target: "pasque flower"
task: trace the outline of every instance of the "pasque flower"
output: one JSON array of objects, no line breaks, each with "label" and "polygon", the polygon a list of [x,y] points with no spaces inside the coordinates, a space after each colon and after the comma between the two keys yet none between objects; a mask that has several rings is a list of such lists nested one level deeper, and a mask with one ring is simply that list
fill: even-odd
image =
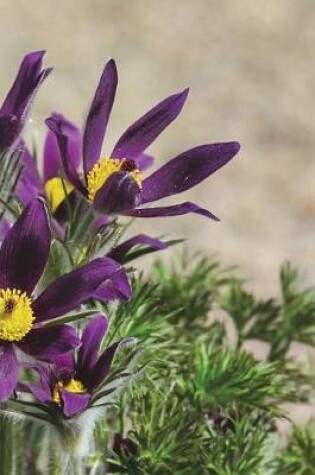
[{"label": "pasque flower", "polygon": [[193,203],[187,202],[169,206],[162,206],[153,208],[139,207],[185,191],[196,185],[230,161],[237,153],[240,147],[237,142],[219,143],[198,146],[182,153],[171,160],[148,177],[144,178],[137,164],[139,158],[160,134],[179,114],[187,98],[188,90],[170,96],[158,104],[128,128],[121,136],[108,157],[101,158],[101,148],[114,101],[118,80],[115,62],[111,59],[105,66],[89,111],[83,133],[82,147],[83,180],[74,165],[70,152],[71,136],[66,123],[61,116],[54,114],[46,120],[46,124],[56,134],[65,172],[69,184],[78,190],[94,207],[97,211],[110,215],[120,214],[129,216],[144,217],[169,216],[181,215],[191,212],[197,213],[213,219],[217,219],[213,214]]},{"label": "pasque flower", "polygon": [[45,51],[38,51],[27,54],[24,58],[20,66],[17,76],[0,109],[0,154],[13,145],[21,132],[26,120],[32,102],[39,87],[51,71],[51,68],[42,70],[42,62]]},{"label": "pasque flower", "polygon": [[[67,313],[81,305],[85,301],[91,297],[96,297],[99,288],[106,292],[106,282],[110,283],[113,276],[122,272],[121,268],[114,260],[107,258],[96,259],[90,263],[60,277],[51,284],[39,295],[33,295],[36,286],[43,272],[48,259],[51,239],[50,225],[43,200],[37,198],[28,205],[13,226],[5,235],[0,251],[0,401],[6,400],[13,392],[17,384],[19,369],[17,350],[44,361],[52,361],[59,355],[68,352],[80,343],[73,327],[64,324],[45,326],[45,322]],[[119,286],[117,281],[116,286],[111,289],[112,293]]]},{"label": "pasque flower", "polygon": [[[63,208],[65,208],[65,197],[70,194],[74,188],[67,181],[62,178],[62,164],[58,145],[54,134],[49,130],[45,137],[42,162],[44,167],[40,171],[37,163],[22,139],[18,144],[17,149],[22,152],[21,159],[21,164],[23,168],[16,192],[19,198],[25,206],[33,199],[41,195],[45,195],[50,206],[53,215],[58,219],[59,215],[63,215]],[[80,154],[81,132],[74,124],[61,115],[57,115],[63,122],[66,131],[67,129],[69,157],[74,167],[77,168],[80,160]]]},{"label": "pasque flower", "polygon": [[53,407],[67,418],[73,417],[81,412],[88,407],[91,402],[93,396],[99,387],[106,379],[110,370],[112,362],[117,351],[123,341],[117,341],[100,353],[100,348],[102,341],[108,330],[108,321],[106,317],[102,315],[98,315],[91,320],[86,326],[82,335],[81,343],[76,356],[72,353],[68,353],[55,359],[53,365],[46,366],[42,365],[36,367],[39,373],[40,385],[29,385],[28,388],[33,394],[35,398],[43,403]]},{"label": "pasque flower", "polygon": [[[23,141],[21,139],[17,148],[22,152],[21,157],[21,164],[23,168],[16,190],[17,197],[25,206],[34,199],[42,194],[46,197],[59,232],[61,234],[61,225],[67,213],[68,207],[67,199],[74,203],[74,187],[62,178],[62,163],[58,144],[54,133],[48,130],[45,138],[43,156],[43,171],[38,170],[38,164]],[[146,235],[142,234],[133,237],[116,247],[108,256],[119,262],[121,262],[126,254],[135,246],[144,245],[156,250],[164,249],[168,246],[158,239],[153,238]],[[67,130],[69,159],[76,170],[79,166],[82,135],[78,127],[60,114],[53,115],[63,122],[65,130]],[[137,165],[142,171],[149,167],[153,161],[153,157],[143,153],[137,160]],[[95,220],[91,231],[95,233],[102,227],[108,223],[104,215]],[[5,233],[8,227],[3,221],[4,230],[0,231],[0,236]]]}]

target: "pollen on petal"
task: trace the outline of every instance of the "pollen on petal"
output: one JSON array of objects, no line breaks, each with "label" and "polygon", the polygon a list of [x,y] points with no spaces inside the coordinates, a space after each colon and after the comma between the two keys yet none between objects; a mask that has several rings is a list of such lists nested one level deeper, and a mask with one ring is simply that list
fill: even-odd
[{"label": "pollen on petal", "polygon": [[34,319],[31,299],[25,293],[17,289],[0,289],[0,340],[9,341],[13,342],[22,340],[25,336],[31,330]]},{"label": "pollen on petal", "polygon": [[63,180],[59,177],[54,177],[47,181],[45,185],[45,191],[53,213],[54,213],[60,204],[64,201],[66,196],[75,188],[67,182]]},{"label": "pollen on petal", "polygon": [[93,167],[89,172],[87,176],[88,199],[93,202],[96,194],[98,190],[102,187],[109,177],[114,173],[120,171],[124,171],[128,172],[135,181],[140,189],[142,188],[142,176],[140,172],[136,167],[134,160],[125,159],[121,159],[109,158],[107,157],[102,159],[97,163]]},{"label": "pollen on petal", "polygon": [[86,389],[81,381],[73,378],[71,380],[66,383],[59,381],[55,386],[52,393],[52,396],[55,403],[60,406],[61,405],[61,401],[60,390],[64,389],[69,392],[78,394],[85,393]]}]

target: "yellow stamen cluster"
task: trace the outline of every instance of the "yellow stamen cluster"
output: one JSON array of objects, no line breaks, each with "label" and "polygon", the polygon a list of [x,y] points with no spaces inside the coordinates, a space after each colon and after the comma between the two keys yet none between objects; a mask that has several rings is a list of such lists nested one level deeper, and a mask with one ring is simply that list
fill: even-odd
[{"label": "yellow stamen cluster", "polygon": [[0,289],[0,340],[11,341],[19,341],[23,339],[27,333],[31,330],[34,319],[31,299],[27,297],[26,293],[16,289]]},{"label": "yellow stamen cluster", "polygon": [[130,171],[126,170],[124,167],[127,161],[126,159],[103,158],[97,163],[93,167],[89,172],[87,176],[88,199],[93,202],[97,192],[103,185],[112,174],[119,171],[126,171],[130,174],[137,184],[141,190],[142,176],[138,169],[134,169]]},{"label": "yellow stamen cluster", "polygon": [[59,205],[64,201],[66,197],[74,188],[73,186],[58,177],[54,177],[47,181],[45,185],[45,192],[51,206],[52,212],[55,212]]},{"label": "yellow stamen cluster", "polygon": [[66,384],[60,381],[57,383],[53,391],[53,398],[54,402],[60,406],[61,404],[60,389],[64,389],[68,391],[68,392],[80,394],[80,393],[84,393],[86,390],[83,384],[80,380],[72,379],[68,382]]}]

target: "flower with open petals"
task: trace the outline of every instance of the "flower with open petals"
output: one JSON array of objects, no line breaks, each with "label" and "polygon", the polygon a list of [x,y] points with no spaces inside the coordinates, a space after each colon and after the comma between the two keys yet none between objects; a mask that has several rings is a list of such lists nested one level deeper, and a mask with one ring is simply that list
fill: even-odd
[{"label": "flower with open petals", "polygon": [[[44,195],[48,201],[54,219],[53,222],[58,233],[61,238],[63,237],[63,224],[67,216],[68,210],[68,206],[75,203],[74,188],[62,178],[62,163],[59,148],[55,135],[48,129],[44,143],[43,162],[43,173],[38,168],[38,163],[25,145],[24,141],[20,140],[17,149],[21,151],[21,162],[23,169],[16,190],[16,195],[23,204],[25,206],[38,196]],[[108,255],[118,262],[122,262],[126,254],[134,247],[139,245],[143,245],[154,250],[161,250],[166,248],[167,244],[158,239],[142,234],[133,237],[124,242],[111,251]],[[59,114],[54,116],[62,120],[67,131],[69,142],[69,158],[74,168],[78,168],[80,157],[80,146],[82,135],[78,127],[63,116]],[[110,222],[104,215],[96,218],[93,223],[91,231],[93,235]],[[143,154],[138,160],[138,165],[142,171],[149,167],[153,161],[153,157]],[[8,221],[2,220],[0,230],[0,239],[9,228]]]},{"label": "flower with open petals", "polygon": [[12,146],[21,132],[24,125],[33,100],[38,89],[42,83],[51,71],[52,68],[42,69],[42,62],[45,51],[38,51],[27,54],[24,58],[20,66],[17,76],[0,109],[0,154]]},{"label": "flower with open petals", "polygon": [[71,353],[62,356],[55,359],[54,364],[50,366],[37,366],[40,379],[40,385],[29,385],[28,389],[32,392],[36,399],[60,411],[67,419],[80,413],[89,406],[93,396],[102,383],[106,380],[110,370],[112,362],[117,351],[124,341],[119,341],[114,343],[99,354],[101,343],[108,330],[108,321],[105,316],[99,315],[91,320],[86,326],[81,339],[81,344],[76,357]]},{"label": "flower with open petals", "polygon": [[122,268],[114,260],[107,258],[99,258],[60,277],[51,284],[39,295],[34,295],[34,290],[43,272],[48,259],[51,240],[51,234],[49,222],[44,203],[41,199],[36,199],[28,205],[13,226],[5,235],[0,251],[0,401],[6,400],[13,392],[18,381],[19,365],[16,349],[41,360],[52,361],[59,355],[66,353],[78,345],[79,341],[74,328],[64,324],[45,326],[45,322],[63,315],[76,308],[91,297],[97,297],[98,289],[111,282],[112,277],[122,272]]},{"label": "flower with open petals", "polygon": [[185,191],[198,184],[226,164],[238,153],[240,146],[235,142],[201,145],[182,153],[174,158],[148,177],[144,178],[138,165],[139,158],[159,135],[179,114],[187,98],[188,90],[170,96],[158,104],[128,128],[119,139],[110,155],[101,159],[101,149],[114,100],[118,80],[115,62],[111,59],[105,67],[89,111],[83,133],[82,150],[83,180],[73,165],[69,150],[70,139],[65,122],[56,113],[46,120],[46,124],[56,134],[65,172],[68,182],[75,188],[101,213],[112,215],[118,214],[139,217],[176,216],[192,212],[217,220],[213,214],[193,203],[187,202],[169,206],[150,208],[142,206]]}]

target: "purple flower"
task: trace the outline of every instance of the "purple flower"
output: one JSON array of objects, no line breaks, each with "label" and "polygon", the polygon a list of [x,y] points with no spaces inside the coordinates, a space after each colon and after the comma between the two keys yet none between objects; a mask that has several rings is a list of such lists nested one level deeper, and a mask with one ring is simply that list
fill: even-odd
[{"label": "purple flower", "polygon": [[[21,139],[18,145],[18,149],[22,151],[21,162],[23,166],[23,170],[17,186],[16,192],[19,199],[25,206],[38,196],[45,195],[48,202],[54,218],[53,224],[58,231],[58,235],[63,236],[62,225],[65,216],[67,212],[66,193],[69,193],[68,197],[73,204],[75,200],[72,192],[74,187],[62,179],[62,163],[59,148],[55,135],[49,130],[45,138],[43,158],[43,173],[39,172],[36,160]],[[161,241],[146,235],[141,234],[134,237],[121,244],[107,255],[118,262],[122,262],[125,256],[134,246],[143,245],[155,250],[160,250],[164,249],[168,246]],[[69,142],[69,158],[75,169],[78,167],[80,156],[80,146],[82,135],[79,129],[71,122],[67,120],[64,116],[55,114],[63,123],[68,132]],[[93,221],[92,231],[93,235],[110,222],[103,214]],[[142,170],[151,165],[154,157],[146,155],[142,155],[139,159],[138,163]],[[8,228],[8,222],[3,220],[2,227],[0,222],[0,237],[5,233]]]},{"label": "purple flower", "polygon": [[[63,217],[66,206],[65,201],[66,193],[72,197],[74,188],[67,180],[61,178],[63,175],[63,167],[58,143],[54,133],[49,129],[45,138],[43,154],[43,168],[42,172],[38,170],[38,164],[22,140],[21,140],[16,148],[22,152],[21,162],[23,169],[17,188],[17,196],[25,206],[33,199],[40,195],[45,195],[50,205],[52,212],[56,218]],[[68,157],[72,167],[76,170],[79,168],[82,145],[82,134],[79,128],[73,123],[60,114],[55,113],[52,117],[62,122],[68,138]],[[137,163],[142,171],[153,163],[153,157],[143,154],[139,159]]]},{"label": "purple flower", "polygon": [[37,91],[41,84],[49,74],[52,68],[42,70],[42,61],[45,51],[36,51],[28,54],[24,57],[15,80],[0,109],[0,154],[13,145],[23,128],[31,105]]},{"label": "purple flower", "polygon": [[28,388],[37,399],[45,404],[53,407],[62,413],[67,418],[74,416],[86,409],[90,403],[96,391],[108,376],[113,359],[122,342],[115,342],[101,353],[99,353],[102,341],[108,330],[108,321],[105,316],[99,315],[91,320],[86,326],[81,339],[81,345],[75,358],[71,352],[55,359],[54,364],[49,366],[37,366],[40,379],[40,385],[29,385]]},{"label": "purple flower", "polygon": [[[33,199],[41,195],[45,195],[50,206],[52,212],[57,219],[59,215],[63,215],[64,208],[66,208],[65,200],[66,194],[70,195],[74,188],[70,183],[62,179],[62,163],[58,146],[56,139],[53,133],[49,130],[45,137],[43,156],[43,172],[39,171],[37,163],[22,139],[16,148],[22,151],[21,162],[23,169],[16,191],[18,197],[25,206]],[[78,168],[80,157],[80,145],[82,137],[80,131],[76,126],[61,115],[57,116],[62,120],[69,139],[69,156],[74,167]]]},{"label": "purple flower", "polygon": [[140,217],[174,216],[193,212],[213,219],[217,219],[212,213],[190,202],[153,208],[139,207],[185,191],[198,184],[230,161],[238,152],[240,147],[237,142],[221,143],[202,145],[182,153],[174,158],[144,180],[139,165],[139,158],[160,134],[179,114],[187,98],[188,90],[170,96],[158,104],[128,128],[119,139],[109,157],[100,159],[102,145],[115,96],[118,79],[115,62],[111,60],[106,64],[88,114],[83,134],[82,151],[84,176],[82,180],[71,159],[69,134],[64,120],[59,115],[53,115],[45,121],[57,138],[67,180],[75,188],[92,204],[97,211],[109,215],[119,214]]},{"label": "purple flower", "polygon": [[99,288],[111,286],[112,278],[117,288],[119,280],[115,276],[123,271],[114,260],[107,258],[99,258],[57,279],[51,284],[39,295],[32,295],[48,260],[51,238],[50,226],[44,203],[41,199],[36,199],[29,204],[10,230],[6,233],[0,251],[0,401],[4,401],[11,395],[15,388],[18,380],[19,366],[16,352],[17,348],[28,355],[46,361],[53,361],[58,355],[66,353],[78,345],[79,341],[74,328],[65,324],[50,326],[44,326],[45,322],[65,314],[81,305],[84,301],[97,294]]}]

